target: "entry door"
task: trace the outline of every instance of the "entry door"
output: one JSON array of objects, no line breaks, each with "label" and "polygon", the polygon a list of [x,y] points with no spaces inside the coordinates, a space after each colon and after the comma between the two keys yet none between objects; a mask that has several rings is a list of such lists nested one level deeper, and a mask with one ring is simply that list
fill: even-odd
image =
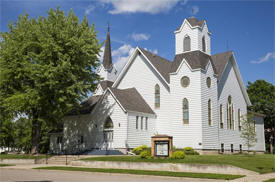
[{"label": "entry door", "polygon": [[113,130],[104,130],[104,134],[103,132],[104,136],[104,138],[105,148],[108,149],[112,149],[113,147]]}]

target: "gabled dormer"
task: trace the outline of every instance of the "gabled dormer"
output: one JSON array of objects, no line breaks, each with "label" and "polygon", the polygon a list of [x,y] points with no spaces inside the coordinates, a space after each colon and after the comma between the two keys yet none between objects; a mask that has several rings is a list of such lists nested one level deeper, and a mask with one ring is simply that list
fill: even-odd
[{"label": "gabled dormer", "polygon": [[209,55],[211,55],[211,42],[210,35],[211,35],[206,24],[206,20],[199,20],[194,17],[190,17],[190,18],[184,20],[181,26],[174,32],[175,34],[175,54],[179,54],[190,51],[194,51],[199,50]]}]

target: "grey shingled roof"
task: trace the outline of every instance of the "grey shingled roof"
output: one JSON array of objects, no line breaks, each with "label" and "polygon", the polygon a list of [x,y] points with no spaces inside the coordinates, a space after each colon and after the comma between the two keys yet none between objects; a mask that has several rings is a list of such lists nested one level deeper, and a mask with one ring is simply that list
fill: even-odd
[{"label": "grey shingled roof", "polygon": [[170,73],[176,72],[176,71],[184,58],[185,59],[191,67],[193,69],[206,69],[209,59],[213,67],[214,73],[218,75],[218,81],[220,80],[224,69],[226,65],[233,53],[230,51],[213,55],[211,56],[201,51],[193,51],[175,55],[173,62],[167,60],[142,48],[139,47],[139,48],[158,71],[164,78],[169,84],[170,82]]},{"label": "grey shingled roof", "polygon": [[227,65],[227,63],[230,59],[230,58],[233,54],[233,52],[232,51],[228,51],[226,52],[225,52],[217,54],[211,56],[213,61],[214,67],[216,68],[218,76],[218,81],[220,81],[221,77],[226,65]]},{"label": "grey shingled roof", "polygon": [[111,51],[111,47],[110,34],[109,27],[108,25],[108,30],[106,39],[105,46],[103,61],[103,65],[105,69],[109,70],[112,66],[112,58]]},{"label": "grey shingled roof", "polygon": [[102,80],[104,81],[100,81],[99,83],[103,90],[106,90],[107,88],[112,86],[114,82],[106,80]]},{"label": "grey shingled roof", "polygon": [[[175,55],[173,63],[170,70],[171,73],[176,72],[176,71],[184,58],[188,63],[192,69],[199,69],[197,68],[206,69],[207,64],[210,59],[211,64],[214,65],[212,59],[211,56],[200,51],[190,51],[192,52],[188,52],[180,54]],[[218,73],[217,72],[214,66],[213,65],[214,73]]]},{"label": "grey shingled roof", "polygon": [[111,91],[122,106],[126,111],[133,111],[140,112],[144,113],[155,114],[154,112],[135,88],[122,89],[118,89],[114,88],[111,87],[110,89]]},{"label": "grey shingled roof", "polygon": [[[198,26],[201,27],[203,26],[205,20],[199,20],[194,17],[191,17],[186,19],[190,24],[192,27]],[[181,24],[176,30],[176,31],[179,30],[180,30],[181,26]]]},{"label": "grey shingled roof", "polygon": [[80,108],[76,108],[72,110],[72,111],[68,113],[68,115],[72,115],[87,114],[91,112],[101,97],[103,95],[95,95],[88,98],[88,99],[80,104]]},{"label": "grey shingled roof", "polygon": [[170,80],[169,71],[172,64],[170,61],[157,55],[150,52],[144,49],[139,47],[139,48],[143,53],[149,60],[158,71],[164,78],[169,84]]}]

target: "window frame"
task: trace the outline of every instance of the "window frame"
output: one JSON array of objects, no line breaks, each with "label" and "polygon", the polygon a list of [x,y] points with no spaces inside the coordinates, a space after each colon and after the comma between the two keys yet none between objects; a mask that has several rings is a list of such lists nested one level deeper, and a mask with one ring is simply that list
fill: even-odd
[{"label": "window frame", "polygon": [[148,117],[146,117],[145,120],[145,130],[148,130]]},{"label": "window frame", "polygon": [[155,108],[160,108],[160,88],[158,84],[156,84],[155,87]]},{"label": "window frame", "polygon": [[141,122],[140,127],[141,125],[140,129],[143,130],[143,116],[141,116]]},{"label": "window frame", "polygon": [[183,52],[190,51],[191,51],[191,39],[189,35],[185,35],[183,41]]},{"label": "window frame", "polygon": [[211,99],[209,99],[208,102],[208,125],[211,126],[212,126],[212,106]]},{"label": "window frame", "polygon": [[139,116],[136,116],[136,130],[138,130],[138,124]]},{"label": "window frame", "polygon": [[223,129],[223,107],[221,103],[220,106],[220,128]]},{"label": "window frame", "polygon": [[205,36],[203,36],[202,39],[202,51],[205,52],[206,52],[206,45]]},{"label": "window frame", "polygon": [[[189,102],[187,98],[184,98],[182,102],[182,116],[183,118],[182,117],[183,124],[189,124]],[[185,119],[184,115],[187,114],[187,119]]]}]

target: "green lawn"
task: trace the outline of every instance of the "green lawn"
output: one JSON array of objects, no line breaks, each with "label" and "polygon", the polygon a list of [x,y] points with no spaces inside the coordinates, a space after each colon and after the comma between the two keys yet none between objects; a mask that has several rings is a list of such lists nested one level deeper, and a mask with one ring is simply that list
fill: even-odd
[{"label": "green lawn", "polygon": [[14,166],[10,164],[5,164],[1,163],[0,166],[1,167],[10,166]]},{"label": "green lawn", "polygon": [[53,170],[58,170],[75,171],[94,172],[113,173],[135,174],[138,175],[147,175],[162,176],[181,177],[199,178],[218,179],[232,180],[233,179],[244,177],[244,175],[235,175],[223,174],[203,173],[191,173],[181,172],[161,171],[141,170],[118,169],[114,169],[94,168],[89,168],[69,167],[61,167],[53,166],[51,167],[43,167],[35,168],[33,169]]},{"label": "green lawn", "polygon": [[275,182],[275,178],[270,179],[263,182]]},{"label": "green lawn", "polygon": [[263,173],[275,172],[275,155],[266,154],[264,155],[187,155],[185,159],[181,160],[165,159],[142,159],[137,156],[129,156],[101,157],[85,158],[81,160],[96,161],[115,161],[136,162],[149,162],[172,163],[187,163],[210,164],[226,164],[231,165],[250,170],[258,172],[262,174]]},{"label": "green lawn", "polygon": [[45,155],[39,155],[35,156],[27,154],[0,154],[0,159],[39,159],[44,158],[47,156]]}]

